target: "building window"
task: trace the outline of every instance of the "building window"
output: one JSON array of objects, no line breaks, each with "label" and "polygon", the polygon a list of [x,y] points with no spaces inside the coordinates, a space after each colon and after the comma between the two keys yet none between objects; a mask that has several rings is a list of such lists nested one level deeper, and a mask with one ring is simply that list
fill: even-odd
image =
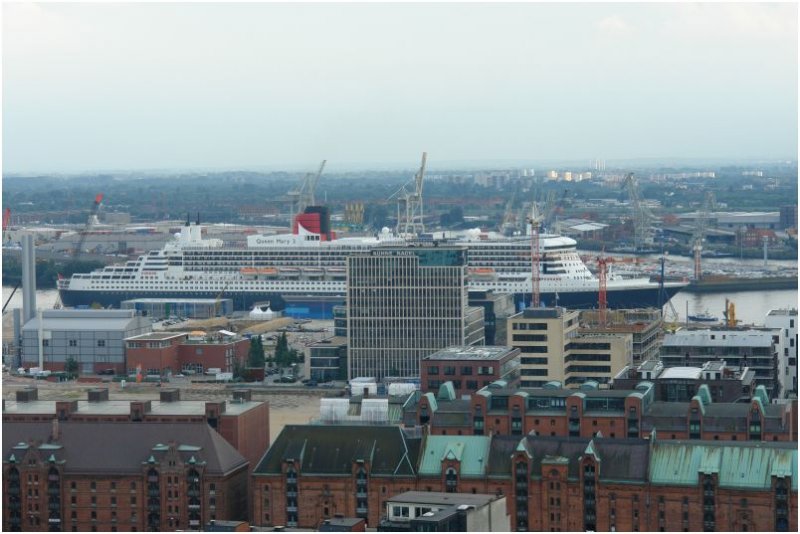
[{"label": "building window", "polygon": [[451,493],[455,493],[457,488],[457,473],[453,467],[447,469],[445,476],[445,480],[446,492]]},{"label": "building window", "polygon": [[444,369],[444,375],[449,376],[454,376],[456,373],[456,367],[454,366],[445,366]]},{"label": "building window", "polygon": [[106,344],[105,340],[104,340],[100,339],[102,340],[97,340],[97,347],[105,347],[106,345]]},{"label": "building window", "polygon": [[469,366],[465,366],[463,367],[462,368],[462,375],[467,376],[472,375],[473,368]]},{"label": "building window", "polygon": [[77,340],[69,340],[69,344],[68,342],[69,347],[77,347]]},{"label": "building window", "polygon": [[439,367],[437,366],[429,366],[428,369],[428,374],[431,375],[438,375],[439,373]]}]

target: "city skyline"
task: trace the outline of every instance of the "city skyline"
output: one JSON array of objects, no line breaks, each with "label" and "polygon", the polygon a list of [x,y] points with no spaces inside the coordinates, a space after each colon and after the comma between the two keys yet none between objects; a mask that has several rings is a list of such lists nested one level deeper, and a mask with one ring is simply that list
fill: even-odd
[{"label": "city skyline", "polygon": [[797,6],[792,4],[312,4],[273,4],[5,4],[3,21],[4,173],[78,172],[94,170],[304,168],[322,158],[330,159],[332,171],[355,167],[412,168],[423,150],[430,152],[432,168],[498,162],[697,159],[795,159],[797,144]]}]

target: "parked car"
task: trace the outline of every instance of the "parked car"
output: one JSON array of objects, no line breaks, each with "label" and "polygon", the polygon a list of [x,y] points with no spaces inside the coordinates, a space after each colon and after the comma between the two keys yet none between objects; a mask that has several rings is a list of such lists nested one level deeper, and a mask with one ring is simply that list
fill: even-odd
[{"label": "parked car", "polygon": [[312,379],[313,380],[309,380],[304,384],[308,387],[316,387],[317,385],[317,381]]}]

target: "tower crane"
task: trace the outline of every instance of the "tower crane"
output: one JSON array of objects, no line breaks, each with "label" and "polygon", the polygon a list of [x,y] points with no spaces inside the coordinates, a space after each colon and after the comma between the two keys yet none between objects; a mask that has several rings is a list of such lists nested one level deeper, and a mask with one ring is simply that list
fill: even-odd
[{"label": "tower crane", "polygon": [[531,227],[531,273],[532,291],[531,308],[537,308],[540,306],[540,245],[539,230],[542,219],[541,214],[537,214],[536,202],[534,202],[531,209],[531,215],[527,220]]},{"label": "tower crane", "polygon": [[596,259],[598,267],[598,279],[599,283],[598,298],[599,321],[601,327],[605,327],[607,322],[607,309],[608,305],[607,298],[607,284],[609,269],[609,265],[613,263],[633,263],[638,264],[642,262],[641,258],[635,257],[617,258],[606,256],[604,250]]}]

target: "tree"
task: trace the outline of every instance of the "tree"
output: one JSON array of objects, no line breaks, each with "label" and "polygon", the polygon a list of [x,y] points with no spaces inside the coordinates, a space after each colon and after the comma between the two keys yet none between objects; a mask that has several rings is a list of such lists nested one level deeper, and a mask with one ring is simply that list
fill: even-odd
[{"label": "tree", "polygon": [[277,340],[275,352],[275,360],[278,365],[282,367],[289,365],[291,363],[291,352],[289,348],[287,335],[284,331]]},{"label": "tree", "polygon": [[79,373],[79,368],[77,360],[73,357],[69,356],[66,360],[65,365],[65,371],[70,379],[77,377]]},{"label": "tree", "polygon": [[263,368],[265,364],[264,348],[260,336],[253,336],[250,341],[250,346],[248,356],[248,366],[255,368]]}]

